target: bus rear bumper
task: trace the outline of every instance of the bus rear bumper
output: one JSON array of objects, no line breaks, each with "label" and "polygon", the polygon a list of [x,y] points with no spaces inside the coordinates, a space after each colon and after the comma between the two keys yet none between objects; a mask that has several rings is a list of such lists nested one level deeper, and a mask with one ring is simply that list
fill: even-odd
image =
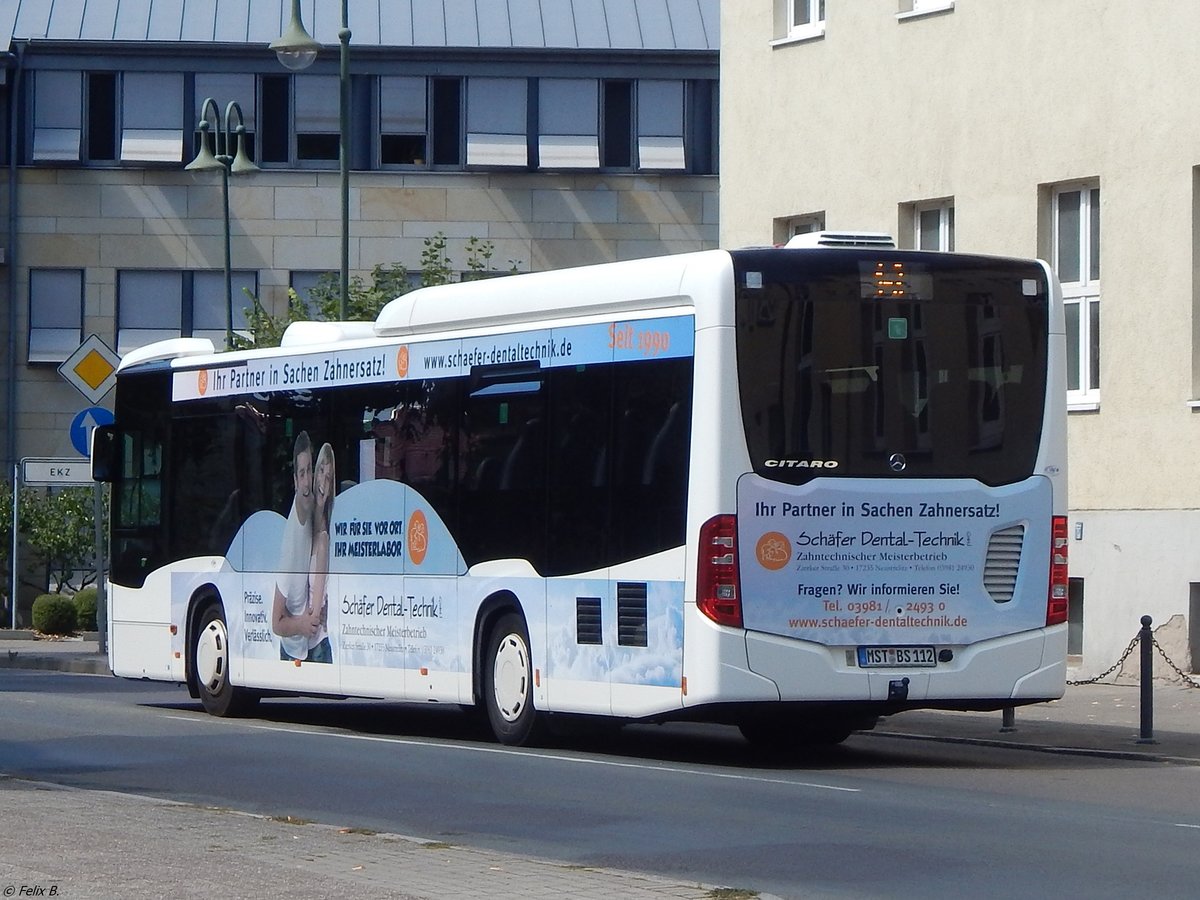
[{"label": "bus rear bumper", "polygon": [[973,700],[993,709],[997,700],[1010,699],[1020,703],[1059,698],[1065,693],[1066,661],[1066,626],[1057,626],[990,639],[966,646],[938,646],[939,663],[933,668],[860,668],[855,647],[833,647],[757,632],[746,632],[747,661],[750,670],[772,680],[778,687],[781,701],[839,701],[898,702],[906,708],[948,705],[969,709]]}]

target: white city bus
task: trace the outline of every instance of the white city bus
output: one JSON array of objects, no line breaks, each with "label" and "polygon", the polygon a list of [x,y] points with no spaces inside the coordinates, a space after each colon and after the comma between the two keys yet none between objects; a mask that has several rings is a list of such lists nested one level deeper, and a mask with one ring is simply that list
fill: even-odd
[{"label": "white city bus", "polygon": [[278,348],[216,353],[208,340],[179,338],[128,353],[118,370],[114,422],[94,440],[94,476],[112,482],[110,664],[117,676],[184,682],[210,713],[231,716],[265,695],[353,696],[478,706],[501,742],[528,743],[551,714],[587,714],[625,720],[695,719],[737,724],[752,742],[835,742],[891,713],[914,708],[992,709],[1057,698],[1064,692],[1067,624],[1064,315],[1057,283],[1043,262],[893,249],[886,236],[820,234],[808,246],[704,252],[419,289],[388,304],[373,323],[297,322]]}]

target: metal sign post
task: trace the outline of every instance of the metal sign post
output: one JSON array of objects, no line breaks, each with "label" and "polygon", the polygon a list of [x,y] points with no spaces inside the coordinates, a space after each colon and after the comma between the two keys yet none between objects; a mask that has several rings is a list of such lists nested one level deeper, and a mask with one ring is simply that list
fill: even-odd
[{"label": "metal sign post", "polygon": [[16,630],[17,591],[18,587],[18,563],[17,558],[19,511],[18,503],[19,499],[19,485],[20,467],[14,464],[13,471],[12,516],[11,549],[10,559],[11,569],[11,584],[9,601],[11,610],[11,629]]}]

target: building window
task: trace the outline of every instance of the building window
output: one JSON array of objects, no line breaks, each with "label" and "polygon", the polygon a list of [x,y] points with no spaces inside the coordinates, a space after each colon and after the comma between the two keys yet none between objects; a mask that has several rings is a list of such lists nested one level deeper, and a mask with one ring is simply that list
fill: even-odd
[{"label": "building window", "polygon": [[335,162],[339,160],[340,146],[340,82],[338,77],[307,75],[294,78],[295,108],[296,157],[300,164],[307,162]]},{"label": "building window", "polygon": [[557,169],[598,168],[600,164],[599,119],[599,82],[594,79],[560,79],[548,78],[540,80],[538,90],[539,120],[538,150],[540,167],[544,169]]},{"label": "building window", "polygon": [[466,165],[506,167],[524,167],[528,165],[527,117],[528,99],[528,80],[520,78],[483,78],[468,78],[467,87],[467,112]]},{"label": "building window", "polygon": [[[223,271],[207,271],[125,270],[118,274],[118,313],[117,352],[122,355],[133,349],[157,341],[186,336],[208,337],[218,346],[224,346],[227,318]],[[234,331],[247,333],[245,310],[251,304],[243,289],[257,291],[257,273],[234,271],[231,275],[233,290]]]},{"label": "building window", "polygon": [[825,34],[826,8],[826,0],[784,0],[786,32],[784,36],[785,40],[798,40],[819,37]]},{"label": "building window", "polygon": [[1052,192],[1052,217],[1053,265],[1063,290],[1066,316],[1068,404],[1078,409],[1096,407],[1100,399],[1100,187],[1093,183],[1055,186]]},{"label": "building window", "polygon": [[462,80],[457,78],[434,78],[432,90],[432,112],[433,164],[439,166],[461,166],[463,157],[462,152],[463,117],[462,110]]},{"label": "building window", "polygon": [[685,168],[683,132],[684,92],[682,81],[642,80],[637,83],[637,137],[638,165],[639,169],[677,170]]},{"label": "building window", "polygon": [[[223,132],[225,114],[230,102],[236,102],[242,113],[242,121],[246,129],[244,146],[247,154],[252,160],[256,158],[257,104],[255,76],[248,74],[214,73],[195,74],[194,87],[194,105],[193,126],[201,120],[205,100],[210,98],[215,101],[220,119],[219,131]],[[231,127],[235,130],[238,123],[235,115],[230,120]],[[231,156],[236,152],[236,144],[226,150]],[[199,150],[198,133],[192,155]]]},{"label": "building window", "polygon": [[797,235],[818,232],[825,230],[825,214],[823,211],[794,216],[774,219],[773,240],[776,245],[783,245],[792,237]]},{"label": "building window", "polygon": [[951,199],[929,203],[915,204],[912,223],[913,231],[913,245],[916,249],[947,252],[955,250],[954,237],[954,207]]},{"label": "building window", "polygon": [[313,299],[312,292],[322,281],[338,277],[334,273],[326,271],[292,271],[290,275],[290,287],[304,304],[312,303]]},{"label": "building window", "polygon": [[932,14],[933,13],[951,11],[954,7],[954,0],[900,0],[899,11],[897,17],[903,19]]},{"label": "building window", "polygon": [[379,161],[382,166],[401,165],[425,165],[428,159],[427,81],[424,77],[380,77],[379,96]]},{"label": "building window", "polygon": [[82,147],[83,76],[80,72],[40,71],[35,74],[34,91],[34,128],[32,156],[34,162],[79,162]]},{"label": "building window", "polygon": [[117,158],[117,86],[118,80],[115,72],[92,72],[87,74],[87,105],[86,110],[87,158],[88,162],[115,162]]},{"label": "building window", "polygon": [[[224,347],[226,339],[226,329],[228,317],[224,275],[224,271],[199,271],[185,274],[185,289],[187,274],[191,275],[191,321],[190,336],[209,338],[216,347]],[[245,311],[253,304],[249,296],[257,293],[257,273],[250,271],[232,271],[231,276],[232,300],[232,328],[244,337],[250,337]]]},{"label": "building window", "polygon": [[28,363],[60,363],[66,360],[82,341],[84,271],[77,269],[34,269],[30,271],[29,294],[29,334]]},{"label": "building window", "polygon": [[122,97],[120,159],[124,162],[137,162],[180,163],[183,156],[183,74],[158,72],[150,73],[127,73],[122,77]]},{"label": "building window", "polygon": [[261,103],[259,111],[260,162],[264,164],[286,164],[290,163],[291,107],[291,77],[287,75],[265,75],[260,77]]},{"label": "building window", "polygon": [[629,169],[633,167],[633,81],[603,81],[603,104],[601,112],[601,123],[603,131],[601,166],[608,169]]}]

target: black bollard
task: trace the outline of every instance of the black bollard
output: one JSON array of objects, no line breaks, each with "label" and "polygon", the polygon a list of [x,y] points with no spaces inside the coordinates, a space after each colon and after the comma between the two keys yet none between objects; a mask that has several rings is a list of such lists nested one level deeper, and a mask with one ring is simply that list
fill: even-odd
[{"label": "black bollard", "polygon": [[1015,722],[1015,707],[1004,707],[1002,711],[1002,720],[1001,733],[1011,733],[1017,730]]},{"label": "black bollard", "polygon": [[1153,638],[1151,630],[1152,618],[1147,615],[1140,618],[1142,627],[1139,633],[1140,647],[1140,695],[1141,729],[1137,743],[1148,744],[1156,743],[1153,734]]}]

